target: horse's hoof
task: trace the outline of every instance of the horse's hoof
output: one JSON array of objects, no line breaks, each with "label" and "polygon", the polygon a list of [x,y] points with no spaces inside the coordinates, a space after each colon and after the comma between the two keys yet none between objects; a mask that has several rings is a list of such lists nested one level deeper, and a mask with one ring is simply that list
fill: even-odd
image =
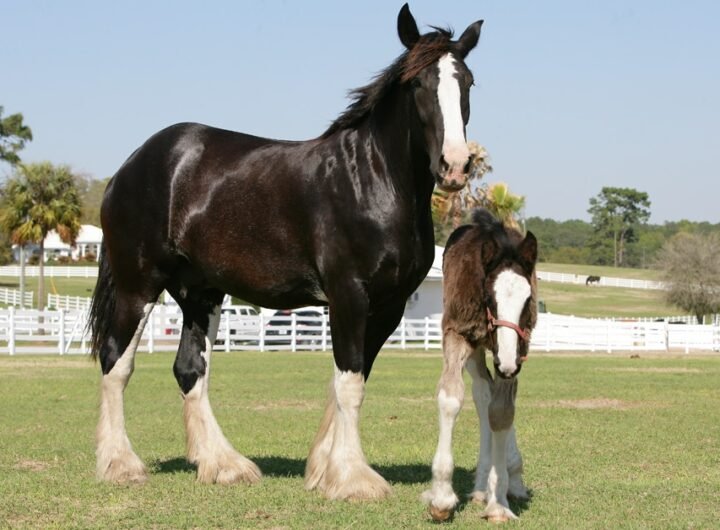
[{"label": "horse's hoof", "polygon": [[483,491],[473,491],[468,497],[469,501],[474,504],[486,504],[487,500],[486,493]]},{"label": "horse's hoof", "polygon": [[250,485],[254,484],[260,481],[262,474],[256,464],[238,453],[226,455],[222,463],[215,461],[198,462],[197,478],[199,482],[210,484],[214,483],[218,484],[229,485],[239,483]]},{"label": "horse's hoof", "polygon": [[510,509],[495,502],[487,505],[482,517],[493,523],[502,523],[510,520],[517,519],[517,517]]},{"label": "horse's hoof", "polygon": [[434,522],[444,522],[450,520],[454,514],[454,510],[450,509],[441,509],[434,506],[431,503],[429,507],[429,512]]},{"label": "horse's hoof", "polygon": [[335,465],[329,465],[317,487],[325,497],[331,500],[346,500],[353,501],[382,499],[392,494],[392,489],[385,479],[369,466],[363,463],[354,465],[352,469],[342,474],[338,473]]}]

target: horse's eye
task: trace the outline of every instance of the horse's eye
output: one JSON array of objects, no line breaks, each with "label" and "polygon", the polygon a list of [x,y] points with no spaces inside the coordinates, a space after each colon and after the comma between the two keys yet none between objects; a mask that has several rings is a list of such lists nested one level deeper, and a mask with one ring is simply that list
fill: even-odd
[{"label": "horse's eye", "polygon": [[411,81],[411,86],[414,88],[420,88],[422,85],[421,81],[417,78],[413,78]]}]

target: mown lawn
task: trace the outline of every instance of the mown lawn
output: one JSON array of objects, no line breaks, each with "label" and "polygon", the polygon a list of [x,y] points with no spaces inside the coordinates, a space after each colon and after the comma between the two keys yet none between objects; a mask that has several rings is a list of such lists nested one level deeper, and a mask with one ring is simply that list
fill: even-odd
[{"label": "mown lawn", "polygon": [[608,277],[635,279],[653,281],[660,281],[661,275],[660,270],[622,267],[576,264],[544,263],[538,263],[537,268],[541,271],[571,274],[576,274],[584,278],[590,275],[596,275]]},{"label": "mown lawn", "polygon": [[[214,355],[211,396],[219,421],[235,446],[258,463],[266,475],[260,485],[223,487],[195,483],[194,469],[185,462],[180,398],[171,373],[172,354],[139,355],[135,374],[127,390],[127,427],[135,448],[151,469],[150,480],[143,486],[115,486],[95,482],[93,438],[97,412],[99,370],[86,357],[0,357],[0,528],[435,528],[418,497],[428,486],[437,430],[436,407],[433,396],[440,366],[439,354],[385,352],[380,355],[370,380],[362,416],[363,443],[369,460],[393,485],[394,496],[379,502],[331,502],[302,488],[305,457],[321,415],[327,383],[333,371],[329,354],[235,353]],[[631,359],[627,356],[534,355],[521,374],[516,425],[526,464],[526,480],[534,495],[529,503],[514,507],[521,517],[511,528],[679,528],[717,528],[720,500],[720,358],[714,356]],[[456,430],[456,488],[461,494],[470,491],[477,450],[476,419],[469,396]],[[480,506],[465,503],[448,528],[484,528]]]},{"label": "mown lawn", "polygon": [[547,311],[557,314],[585,317],[662,317],[676,315],[686,315],[687,312],[666,303],[663,298],[663,292],[658,290],[636,289],[599,286],[590,286],[541,281],[538,284],[538,297],[545,302]]}]

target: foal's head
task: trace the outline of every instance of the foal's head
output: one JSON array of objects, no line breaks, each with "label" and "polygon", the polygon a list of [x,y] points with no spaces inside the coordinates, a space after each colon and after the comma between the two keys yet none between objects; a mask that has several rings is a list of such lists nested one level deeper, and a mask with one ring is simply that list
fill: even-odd
[{"label": "foal's head", "polygon": [[482,21],[471,24],[457,41],[451,40],[452,33],[436,28],[435,32],[421,35],[406,3],[398,15],[398,33],[401,41],[408,50],[403,60],[401,81],[411,87],[419,118],[422,123],[430,161],[430,169],[439,187],[447,191],[457,191],[467,184],[471,158],[466,142],[465,129],[470,114],[469,91],[473,83],[473,76],[463,60],[478,43]]},{"label": "foal's head", "polygon": [[489,235],[483,245],[483,261],[485,272],[484,285],[487,325],[488,342],[493,353],[493,358],[496,375],[502,378],[512,378],[519,372],[528,352],[531,331],[535,324],[537,313],[535,306],[534,285],[534,272],[537,259],[537,240],[530,231],[525,237],[515,230],[504,227],[485,212],[475,216],[475,223],[487,225]]}]

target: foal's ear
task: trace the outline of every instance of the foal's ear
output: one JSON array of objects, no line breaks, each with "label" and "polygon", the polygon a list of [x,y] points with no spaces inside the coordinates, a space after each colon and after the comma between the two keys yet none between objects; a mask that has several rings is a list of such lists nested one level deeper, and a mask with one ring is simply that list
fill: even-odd
[{"label": "foal's ear", "polygon": [[476,46],[480,36],[481,28],[483,24],[484,20],[480,20],[468,26],[468,27],[457,41],[457,51],[464,59],[472,49]]},{"label": "foal's ear", "polygon": [[537,240],[532,232],[528,231],[524,239],[519,247],[519,253],[522,259],[533,268],[537,260],[538,254]]},{"label": "foal's ear", "polygon": [[487,273],[487,269],[495,257],[498,251],[499,247],[493,239],[488,239],[481,242],[481,259],[483,267]]},{"label": "foal's ear", "polygon": [[405,47],[409,49],[419,40],[420,36],[416,22],[407,3],[404,4],[399,13],[397,23],[398,29],[398,33],[400,40]]}]

